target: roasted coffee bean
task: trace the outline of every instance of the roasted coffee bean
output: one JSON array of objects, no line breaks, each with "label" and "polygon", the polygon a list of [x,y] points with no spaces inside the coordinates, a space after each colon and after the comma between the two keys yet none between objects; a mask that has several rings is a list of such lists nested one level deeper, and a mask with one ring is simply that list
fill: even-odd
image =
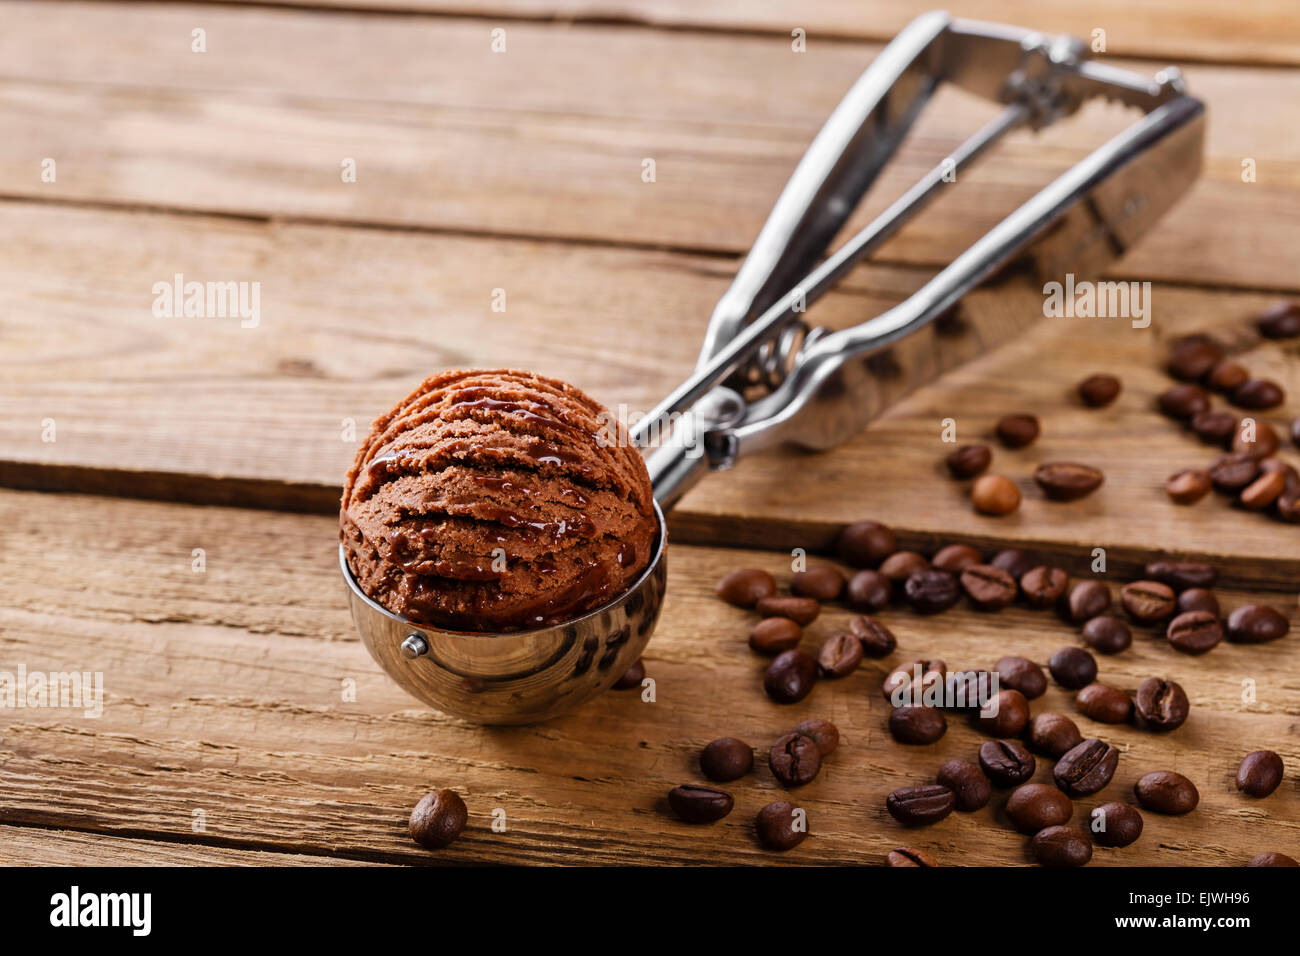
[{"label": "roasted coffee bean", "polygon": [[1027,572],[1020,580],[1019,585],[1026,603],[1035,608],[1048,608],[1054,605],[1064,594],[1069,581],[1068,573],[1059,568],[1039,566]]},{"label": "roasted coffee bean", "polygon": [[892,529],[876,521],[863,521],[844,527],[837,538],[836,551],[841,560],[855,568],[875,568],[888,556],[897,550],[897,539]]},{"label": "roasted coffee bean", "polygon": [[992,454],[988,446],[983,444],[962,445],[946,456],[945,462],[949,471],[954,478],[961,480],[973,478],[984,472],[991,462]]},{"label": "roasted coffee bean", "polygon": [[1132,636],[1130,628],[1121,620],[1110,615],[1100,615],[1084,623],[1081,634],[1087,644],[1099,653],[1110,655],[1119,653],[1131,646]]},{"label": "roasted coffee bean", "polygon": [[1058,759],[1084,740],[1076,724],[1067,716],[1057,713],[1041,713],[1034,716],[1031,720],[1026,733],[1027,742],[1030,749],[1043,755]]},{"label": "roasted coffee bean", "polygon": [[1269,642],[1285,636],[1291,628],[1287,618],[1273,607],[1259,604],[1249,604],[1236,608],[1227,619],[1226,637],[1233,643],[1247,643],[1252,644]]},{"label": "roasted coffee bean", "polygon": [[1054,462],[1039,465],[1034,472],[1034,479],[1047,498],[1058,501],[1072,501],[1080,499],[1092,493],[1104,483],[1104,475],[1102,471],[1089,465],[1069,462]]},{"label": "roasted coffee bean", "polygon": [[1077,582],[1069,591],[1065,606],[1066,616],[1069,621],[1076,624],[1082,624],[1106,612],[1112,605],[1112,596],[1109,587],[1104,583],[1095,579]]},{"label": "roasted coffee bean", "polygon": [[1217,579],[1217,571],[1213,566],[1202,562],[1170,561],[1157,561],[1148,563],[1145,567],[1145,576],[1149,579],[1163,583],[1177,591],[1196,587],[1205,588],[1212,587]]},{"label": "roasted coffee bean", "polygon": [[1097,738],[1090,738],[1081,742],[1061,756],[1053,770],[1053,778],[1060,789],[1072,797],[1086,796],[1102,790],[1111,782],[1118,764],[1119,750]]},{"label": "roasted coffee bean", "polygon": [[1271,304],[1257,319],[1256,325],[1261,335],[1272,340],[1300,336],[1300,306],[1293,302],[1282,300]]},{"label": "roasted coffee bean", "polygon": [[1008,549],[1000,552],[990,561],[990,565],[1006,572],[1017,582],[1030,570],[1034,567],[1034,561],[1024,552],[1017,549]]},{"label": "roasted coffee bean", "polygon": [[638,659],[611,687],[615,690],[625,690],[641,687],[646,675],[646,671],[642,660]]},{"label": "roasted coffee bean", "polygon": [[668,797],[669,805],[679,818],[685,822],[694,824],[715,822],[727,816],[733,808],[734,802],[731,795],[720,789],[700,785],[686,784],[677,787],[670,791]]},{"label": "roasted coffee bean", "polygon": [[1282,387],[1273,381],[1265,379],[1252,379],[1242,384],[1232,392],[1230,399],[1234,405],[1250,410],[1266,410],[1275,408],[1285,403],[1285,392]]},{"label": "roasted coffee bean", "polygon": [[760,599],[776,595],[776,582],[772,575],[766,571],[754,568],[744,568],[729,572],[715,587],[716,594],[725,601],[739,607],[752,608]]},{"label": "roasted coffee bean", "polygon": [[1188,469],[1177,473],[1167,480],[1165,488],[1167,494],[1174,503],[1182,505],[1194,504],[1204,498],[1213,487],[1209,472],[1203,469]]},{"label": "roasted coffee bean", "polygon": [[950,789],[954,795],[955,809],[962,812],[969,812],[977,810],[985,806],[991,798],[991,784],[980,767],[968,761],[955,759],[944,762],[939,769],[936,776],[937,783]]},{"label": "roasted coffee bean", "polygon": [[1210,397],[1202,388],[1194,384],[1181,384],[1172,387],[1159,396],[1158,403],[1160,411],[1167,416],[1178,421],[1189,423],[1199,414],[1210,409]]},{"label": "roasted coffee bean", "polygon": [[1132,700],[1122,691],[1099,682],[1094,682],[1081,689],[1076,696],[1076,706],[1083,715],[1099,722],[1115,724],[1127,722],[1132,710]]},{"label": "roasted coffee bean", "polygon": [[1222,641],[1224,632],[1217,616],[1207,611],[1189,611],[1179,615],[1170,622],[1166,631],[1166,637],[1169,644],[1177,650],[1187,654],[1196,655],[1206,653]]},{"label": "roasted coffee bean", "polygon": [[1223,357],[1222,349],[1204,338],[1190,337],[1175,344],[1171,351],[1167,369],[1172,376],[1185,382],[1195,382],[1203,379]]},{"label": "roasted coffee bean", "polygon": [[[1281,446],[1281,441],[1275,430],[1267,422],[1255,422],[1251,419],[1245,419],[1240,428],[1235,431],[1229,448],[1232,452],[1246,454],[1261,461],[1277,453]],[[1253,427],[1248,427],[1248,422],[1253,422]]]},{"label": "roasted coffee bean", "polygon": [[886,700],[898,706],[908,703],[920,704],[922,696],[929,687],[942,686],[946,672],[946,664],[941,659],[929,660],[919,659],[901,665],[887,675],[882,685],[882,692]]},{"label": "roasted coffee bean", "polygon": [[803,809],[785,801],[778,801],[767,804],[756,816],[756,831],[759,841],[765,848],[778,851],[787,851],[799,845],[808,836],[808,826],[806,814]]},{"label": "roasted coffee bean", "polygon": [[1292,493],[1285,493],[1275,501],[1275,514],[1280,520],[1290,523],[1300,523],[1300,491]]},{"label": "roasted coffee bean", "polygon": [[1253,867],[1295,867],[1300,866],[1300,862],[1284,854],[1273,852],[1264,852],[1254,857],[1246,866]]},{"label": "roasted coffee bean", "polygon": [[1005,807],[1006,812],[1014,827],[1021,833],[1034,834],[1048,827],[1064,825],[1073,815],[1073,803],[1063,792],[1053,786],[1030,783],[1021,786],[1013,791]]},{"label": "roasted coffee bean", "polygon": [[749,773],[753,766],[753,748],[743,741],[732,737],[714,739],[702,750],[699,761],[701,770],[706,777],[717,782],[727,782],[735,780]]},{"label": "roasted coffee bean", "polygon": [[1121,382],[1117,377],[1107,374],[1094,374],[1083,380],[1077,387],[1078,394],[1085,405],[1096,408],[1108,405],[1116,399],[1120,393],[1122,388]]},{"label": "roasted coffee bean", "polygon": [[429,849],[445,848],[457,839],[467,824],[468,815],[466,806],[462,799],[454,790],[440,789],[427,794],[416,804],[409,818],[409,834],[417,844]]},{"label": "roasted coffee bean", "polygon": [[914,572],[905,582],[904,591],[905,599],[916,613],[928,615],[943,612],[957,603],[961,593],[957,578],[954,574],[940,570],[931,569]]},{"label": "roasted coffee bean", "polygon": [[888,579],[895,591],[901,592],[907,579],[919,571],[926,570],[930,567],[928,560],[918,553],[913,551],[898,551],[887,557],[880,566],[880,573]]},{"label": "roasted coffee bean", "polygon": [[1031,847],[1038,864],[1047,867],[1068,867],[1083,866],[1092,859],[1092,843],[1088,836],[1076,827],[1064,826],[1051,826],[1040,831],[1032,838]]},{"label": "roasted coffee bean", "polygon": [[976,480],[971,490],[971,499],[974,506],[980,513],[992,516],[1004,516],[1016,510],[1020,505],[1021,493],[1013,481],[1001,475],[984,475]]},{"label": "roasted coffee bean", "polygon": [[963,544],[953,544],[945,547],[935,554],[931,561],[932,568],[955,574],[958,574],[969,567],[980,564],[982,559],[980,553],[973,548]]},{"label": "roasted coffee bean", "polygon": [[1218,459],[1208,471],[1215,490],[1223,494],[1236,495],[1258,477],[1260,469],[1259,462],[1251,456],[1240,453],[1231,453]]},{"label": "roasted coffee bean", "polygon": [[790,788],[807,784],[817,776],[821,765],[821,753],[815,741],[799,733],[789,733],[780,738],[771,748],[769,754],[769,766],[773,775],[783,787]]},{"label": "roasted coffee bean", "polygon": [[1011,740],[992,740],[984,743],[979,747],[978,756],[980,766],[989,779],[1000,787],[1015,787],[1033,777],[1036,767],[1036,760],[1021,744]]},{"label": "roasted coffee bean", "polygon": [[848,581],[846,587],[846,604],[855,610],[866,612],[874,612],[882,610],[887,607],[890,601],[892,588],[890,581],[876,570],[862,570],[854,574]]},{"label": "roasted coffee bean", "polygon": [[767,617],[757,622],[751,631],[748,642],[751,649],[766,656],[772,656],[797,647],[802,638],[802,630],[796,622],[784,617]]},{"label": "roasted coffee bean", "polygon": [[887,853],[886,862],[888,867],[936,867],[940,865],[925,851],[909,847],[900,847]]},{"label": "roasted coffee bean", "polygon": [[1242,491],[1239,498],[1239,504],[1248,510],[1260,511],[1269,507],[1280,497],[1284,490],[1286,478],[1282,472],[1275,471],[1264,473]]},{"label": "roasted coffee bean", "polygon": [[764,686],[769,697],[777,703],[795,703],[803,699],[811,692],[817,676],[817,663],[812,657],[800,650],[794,649],[782,652],[774,658],[765,673]]},{"label": "roasted coffee bean", "polygon": [[1177,599],[1177,612],[1182,613],[1198,610],[1208,611],[1217,618],[1220,614],[1220,605],[1217,598],[1210,590],[1202,588],[1190,588],[1178,594]]},{"label": "roasted coffee bean", "polygon": [[1121,601],[1130,618],[1139,624],[1152,625],[1171,617],[1176,607],[1176,593],[1167,585],[1158,581],[1143,580],[1128,584],[1121,590]]},{"label": "roasted coffee bean", "polygon": [[926,745],[936,742],[945,734],[947,727],[946,719],[941,711],[936,708],[928,706],[905,706],[894,709],[889,718],[889,730],[894,739],[900,743],[912,745]]},{"label": "roasted coffee bean", "polygon": [[1223,394],[1229,394],[1249,379],[1249,373],[1241,364],[1229,359],[1225,359],[1218,362],[1210,371],[1206,377],[1206,384],[1213,390]]},{"label": "roasted coffee bean", "polygon": [[1099,845],[1107,847],[1125,847],[1136,841],[1143,831],[1143,818],[1137,810],[1129,805],[1117,802],[1110,802],[1100,806],[1092,811],[1090,827],[1093,841]]},{"label": "roasted coffee bean", "polygon": [[895,820],[906,826],[917,826],[935,823],[947,817],[955,807],[955,797],[953,791],[946,786],[932,784],[900,788],[890,793],[886,800],[886,809]]},{"label": "roasted coffee bean", "polygon": [[1076,647],[1063,647],[1053,654],[1049,661],[1049,670],[1056,682],[1066,689],[1077,690],[1091,683],[1097,675],[1097,665],[1095,659],[1088,652]]},{"label": "roasted coffee bean", "polygon": [[1144,808],[1160,813],[1171,815],[1180,815],[1188,813],[1196,807],[1199,801],[1199,793],[1193,783],[1183,775],[1170,771],[1156,771],[1143,775],[1135,785],[1135,795]]},{"label": "roasted coffee bean", "polygon": [[855,671],[863,658],[862,643],[850,633],[840,633],[827,639],[820,648],[817,661],[820,675],[827,678],[837,678],[847,676]]},{"label": "roasted coffee bean", "polygon": [[1237,432],[1238,418],[1230,412],[1218,410],[1209,410],[1198,413],[1191,421],[1191,427],[1201,441],[1208,444],[1227,448]]},{"label": "roasted coffee bean", "polygon": [[986,701],[992,701],[997,676],[987,671],[967,670],[955,672],[945,676],[944,685],[944,698],[941,706],[948,710],[961,711],[973,711],[981,709]]},{"label": "roasted coffee bean", "polygon": [[807,626],[819,615],[821,607],[820,603],[812,598],[793,596],[770,596],[759,599],[755,606],[761,617],[784,617],[794,621],[801,626]]},{"label": "roasted coffee bean", "polygon": [[998,660],[995,666],[1001,685],[1020,692],[1028,701],[1043,695],[1047,688],[1047,679],[1040,666],[1024,657],[1007,656]]},{"label": "roasted coffee bean", "polygon": [[813,740],[817,746],[820,754],[825,757],[835,750],[840,740],[840,736],[837,726],[828,720],[813,718],[801,722],[795,728],[795,732]]},{"label": "roasted coffee bean", "polygon": [[844,591],[845,577],[838,569],[827,565],[819,565],[800,572],[795,572],[792,577],[791,590],[797,596],[806,597],[825,602],[837,600]]},{"label": "roasted coffee bean", "polygon": [[1241,763],[1236,775],[1236,786],[1238,790],[1256,798],[1263,798],[1272,794],[1279,786],[1283,778],[1284,767],[1283,762],[1279,755],[1273,751],[1262,750],[1249,753]]},{"label": "roasted coffee bean", "polygon": [[1275,472],[1279,472],[1284,476],[1283,494],[1300,492],[1300,471],[1286,462],[1276,458],[1265,458],[1260,461],[1260,468],[1261,474]]},{"label": "roasted coffee bean", "polygon": [[1036,439],[1040,432],[1039,420],[1034,416],[1027,414],[1015,414],[1005,416],[998,421],[995,427],[995,433],[1005,447],[1015,449],[1026,447]]},{"label": "roasted coffee bean", "polygon": [[862,646],[864,656],[876,659],[886,657],[894,651],[897,645],[895,637],[885,625],[870,617],[863,615],[850,619],[850,631],[859,641]]},{"label": "roasted coffee bean", "polygon": [[964,569],[960,576],[960,584],[974,606],[983,611],[995,611],[1003,609],[1012,603],[1020,591],[1016,582],[1009,573],[991,565],[976,564]]},{"label": "roasted coffee bean", "polygon": [[1156,678],[1147,678],[1139,685],[1134,702],[1134,713],[1139,726],[1157,732],[1166,732],[1176,729],[1186,721],[1190,708],[1189,699],[1180,685],[1173,681]]},{"label": "roasted coffee bean", "polygon": [[1029,705],[1024,695],[1019,691],[1012,689],[1000,690],[995,700],[997,712],[986,714],[982,712],[977,716],[977,725],[985,734],[1001,738],[1014,737],[1021,734],[1028,722],[1029,716]]}]

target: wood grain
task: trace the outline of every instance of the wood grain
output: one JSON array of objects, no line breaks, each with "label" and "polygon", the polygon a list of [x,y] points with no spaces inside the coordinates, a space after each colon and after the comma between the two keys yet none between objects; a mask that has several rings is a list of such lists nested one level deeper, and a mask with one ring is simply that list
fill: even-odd
[{"label": "wood grain", "polygon": [[[645,660],[657,690],[653,704],[630,692],[608,694],[577,713],[535,727],[486,730],[421,709],[375,669],[352,634],[334,561],[334,524],[326,518],[84,497],[5,492],[0,504],[0,669],[103,671],[106,702],[98,720],[72,710],[12,710],[0,714],[0,824],[253,850],[386,862],[880,863],[887,850],[904,843],[930,850],[944,863],[1026,863],[1026,842],[1000,816],[1001,795],[980,813],[955,815],[930,829],[903,831],[884,813],[883,798],[894,787],[927,780],[944,759],[973,756],[982,736],[956,718],[939,744],[914,749],[894,744],[884,729],[888,706],[878,692],[886,662],[870,662],[848,679],[820,684],[799,706],[776,706],[760,690],[761,661],[745,647],[750,614],[722,604],[711,593],[716,577],[739,564],[759,564],[787,578],[789,559],[778,553],[672,546],[666,612]],[[1197,783],[1202,803],[1188,818],[1147,817],[1143,839],[1125,851],[1098,850],[1095,864],[1242,864],[1261,850],[1300,852],[1300,795],[1295,776],[1300,689],[1289,637],[1271,646],[1224,646],[1203,658],[1183,658],[1150,634],[1139,633],[1130,651],[1101,661],[1103,679],[1128,690],[1153,673],[1178,679],[1192,699],[1193,717],[1169,737],[1095,724],[1073,712],[1068,696],[1054,686],[1033,710],[1061,709],[1123,750],[1120,771],[1107,791],[1078,803],[1076,820],[1107,799],[1130,800],[1133,780],[1150,769],[1177,769]],[[994,616],[957,609],[934,619],[894,610],[883,615],[900,639],[893,661],[941,655],[951,667],[986,666],[1006,652],[1041,661],[1076,636],[1051,614],[1012,609]],[[768,801],[784,797],[760,759],[772,741],[801,718],[832,718],[846,737],[817,780],[794,796],[808,811],[812,836],[794,852],[778,856],[758,849],[751,818]],[[701,745],[718,735],[738,735],[760,749],[756,772],[729,787],[738,804],[731,817],[707,829],[679,824],[663,807],[669,787],[701,779],[693,763]],[[470,804],[470,828],[452,848],[431,856],[403,833],[410,806],[432,786],[456,786]],[[1261,802],[1236,794],[1230,780],[1243,753],[1263,746],[1279,751],[1289,770],[1281,790]],[[830,607],[809,630],[809,646],[844,624],[848,612]],[[190,570],[194,547],[206,549],[206,574]],[[194,809],[206,810],[206,832],[190,830]],[[490,828],[494,808],[505,813],[505,833]],[[355,681],[355,700],[342,699],[344,680]],[[1254,701],[1242,701],[1246,680],[1256,684]],[[1224,591],[1229,609],[1248,595]],[[1269,596],[1295,620],[1296,606]]]},{"label": "wood grain", "polygon": [[[13,3],[0,39],[0,119],[9,133],[0,144],[0,195],[56,201],[158,206],[257,217],[289,217],[741,253],[747,249],[810,139],[880,46],[864,43],[815,44],[800,56],[780,37],[703,35],[614,27],[511,23],[506,54],[489,52],[491,21],[218,7]],[[1192,193],[1116,270],[1124,276],[1240,287],[1298,288],[1289,250],[1300,244],[1300,139],[1284,119],[1300,94],[1300,71],[1192,65],[1186,72],[1190,88],[1209,103],[1205,172]],[[880,252],[883,262],[944,265],[1018,204],[1135,118],[1097,103],[1057,130],[1013,135],[986,164],[961,173],[957,188]],[[943,90],[852,223],[859,226],[949,154],[994,108]],[[207,54],[188,52],[198,11],[211,40]],[[58,161],[57,182],[41,182],[44,157]],[[357,182],[339,180],[345,157],[357,162]],[[1258,181],[1242,183],[1242,161],[1257,163]],[[644,158],[656,160],[656,182],[641,181]],[[1147,73],[1160,64],[1123,61]]]},{"label": "wood grain", "polygon": [[0,826],[0,864],[8,867],[31,866],[62,866],[75,867],[98,866],[137,866],[148,867],[171,866],[275,866],[378,865],[351,861],[334,861],[326,857],[284,853],[271,853],[165,840],[135,839],[81,831],[45,829],[34,827]]}]

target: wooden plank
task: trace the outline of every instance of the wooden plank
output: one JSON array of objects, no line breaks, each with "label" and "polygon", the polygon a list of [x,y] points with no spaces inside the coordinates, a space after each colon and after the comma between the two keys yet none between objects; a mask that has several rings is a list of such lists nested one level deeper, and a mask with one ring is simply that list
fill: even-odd
[{"label": "wooden plank", "polygon": [[[884,796],[897,786],[926,780],[944,759],[973,756],[982,737],[959,719],[937,745],[907,749],[889,740],[879,683],[890,661],[941,655],[952,667],[987,666],[1005,652],[1041,661],[1075,635],[1052,615],[1017,608],[992,616],[957,609],[934,619],[886,611],[901,647],[888,662],[869,662],[845,681],[820,684],[801,705],[776,706],[761,691],[762,662],[744,644],[751,616],[714,598],[713,580],[738,564],[759,564],[786,578],[789,559],[780,554],[672,546],[669,598],[646,662],[657,689],[653,704],[632,693],[610,693],[574,714],[535,727],[484,729],[422,709],[378,672],[352,634],[334,559],[334,523],[326,518],[83,497],[5,492],[0,501],[0,669],[102,671],[106,703],[98,719],[74,710],[14,710],[0,714],[0,825],[18,824],[389,862],[879,863],[888,850],[904,842],[933,852],[946,864],[1024,863],[1027,843],[1000,819],[1001,795],[985,810],[918,831],[902,831],[883,811]],[[1169,737],[1095,724],[1074,713],[1066,695],[1054,686],[1032,709],[1062,709],[1124,751],[1111,787],[1078,805],[1078,818],[1107,799],[1130,800],[1133,781],[1145,771],[1170,767],[1189,776],[1202,791],[1199,810],[1184,819],[1147,815],[1145,836],[1130,850],[1097,852],[1097,864],[1241,864],[1265,848],[1295,854],[1300,845],[1300,794],[1292,776],[1300,754],[1292,729],[1300,692],[1291,644],[1222,647],[1200,659],[1177,655],[1162,641],[1140,633],[1129,652],[1101,660],[1103,678],[1128,690],[1152,673],[1177,678],[1193,700],[1192,718]],[[795,722],[813,715],[835,720],[846,739],[818,778],[794,797],[808,810],[812,835],[798,850],[776,857],[757,848],[751,820],[761,805],[784,796],[763,764],[733,785],[737,810],[718,826],[690,827],[672,819],[662,806],[669,787],[700,779],[694,764],[699,747],[717,735],[738,735],[762,750]],[[431,786],[455,786],[469,802],[471,826],[454,847],[433,856],[411,844],[404,831],[408,808]],[[1262,802],[1235,793],[1230,779],[1243,752],[1264,746],[1278,751],[1292,771],[1280,791]],[[843,626],[848,612],[830,607],[810,629],[809,644]],[[191,571],[193,547],[206,547],[206,573]],[[1243,704],[1242,679],[1256,681],[1256,700]],[[205,833],[190,831],[195,809],[206,811]],[[489,828],[494,809],[505,811],[506,832]],[[355,700],[343,700],[343,681],[355,681]],[[1223,591],[1229,609],[1248,596]]]},{"label": "wooden plank", "polygon": [[[816,44],[800,56],[781,37],[701,35],[630,28],[511,23],[506,55],[490,53],[490,21],[202,7],[209,52],[188,52],[196,13],[183,7],[16,3],[7,6],[7,27],[0,39],[0,117],[10,134],[0,145],[0,195],[63,201],[150,205],[248,215],[356,221],[404,227],[554,237],[740,253],[748,247],[802,152],[831,109],[880,47],[865,43]],[[1298,280],[1286,251],[1300,243],[1300,140],[1284,120],[1300,93],[1300,71],[1191,66],[1187,82],[1210,106],[1205,174],[1193,193],[1118,269],[1123,276],[1293,290]],[[1099,103],[1059,130],[1012,136],[992,160],[965,173],[939,210],[914,222],[880,254],[887,261],[934,266],[948,261],[1017,204],[1134,118]],[[861,224],[942,159],[993,109],[949,90],[940,94],[853,223]],[[357,162],[357,182],[339,181],[345,157]],[[57,182],[42,182],[41,161],[57,160]],[[1258,182],[1242,183],[1243,159],[1257,164]],[[656,161],[656,182],[641,181],[645,158]],[[1158,64],[1123,61],[1148,73]]]},{"label": "wooden plank", "polygon": [[180,842],[128,838],[70,830],[51,830],[33,827],[0,826],[0,865],[9,866],[290,866],[377,865],[350,861],[336,861],[328,857],[240,850]]}]

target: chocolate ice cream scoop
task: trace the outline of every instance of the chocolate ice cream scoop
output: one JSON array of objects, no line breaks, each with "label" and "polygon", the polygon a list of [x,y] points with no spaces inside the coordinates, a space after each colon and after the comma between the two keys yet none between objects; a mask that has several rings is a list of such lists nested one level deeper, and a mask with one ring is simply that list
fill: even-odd
[{"label": "chocolate ice cream scoop", "polygon": [[348,564],[360,587],[381,605],[413,622],[451,630],[499,633],[537,628],[567,621],[612,599],[636,579],[651,560],[657,528],[649,476],[639,451],[629,444],[605,409],[573,386],[532,373],[510,370],[448,371],[432,377],[375,424],[358,453],[344,489],[339,526]]}]

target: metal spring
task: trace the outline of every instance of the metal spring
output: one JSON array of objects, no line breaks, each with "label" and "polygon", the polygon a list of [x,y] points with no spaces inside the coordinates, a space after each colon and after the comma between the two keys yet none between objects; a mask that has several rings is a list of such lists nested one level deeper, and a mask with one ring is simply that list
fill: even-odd
[{"label": "metal spring", "polygon": [[745,384],[749,386],[759,385],[771,391],[779,388],[794,368],[802,351],[831,331],[823,326],[811,327],[801,321],[788,326],[772,340],[761,347],[752,363],[743,372]]}]

